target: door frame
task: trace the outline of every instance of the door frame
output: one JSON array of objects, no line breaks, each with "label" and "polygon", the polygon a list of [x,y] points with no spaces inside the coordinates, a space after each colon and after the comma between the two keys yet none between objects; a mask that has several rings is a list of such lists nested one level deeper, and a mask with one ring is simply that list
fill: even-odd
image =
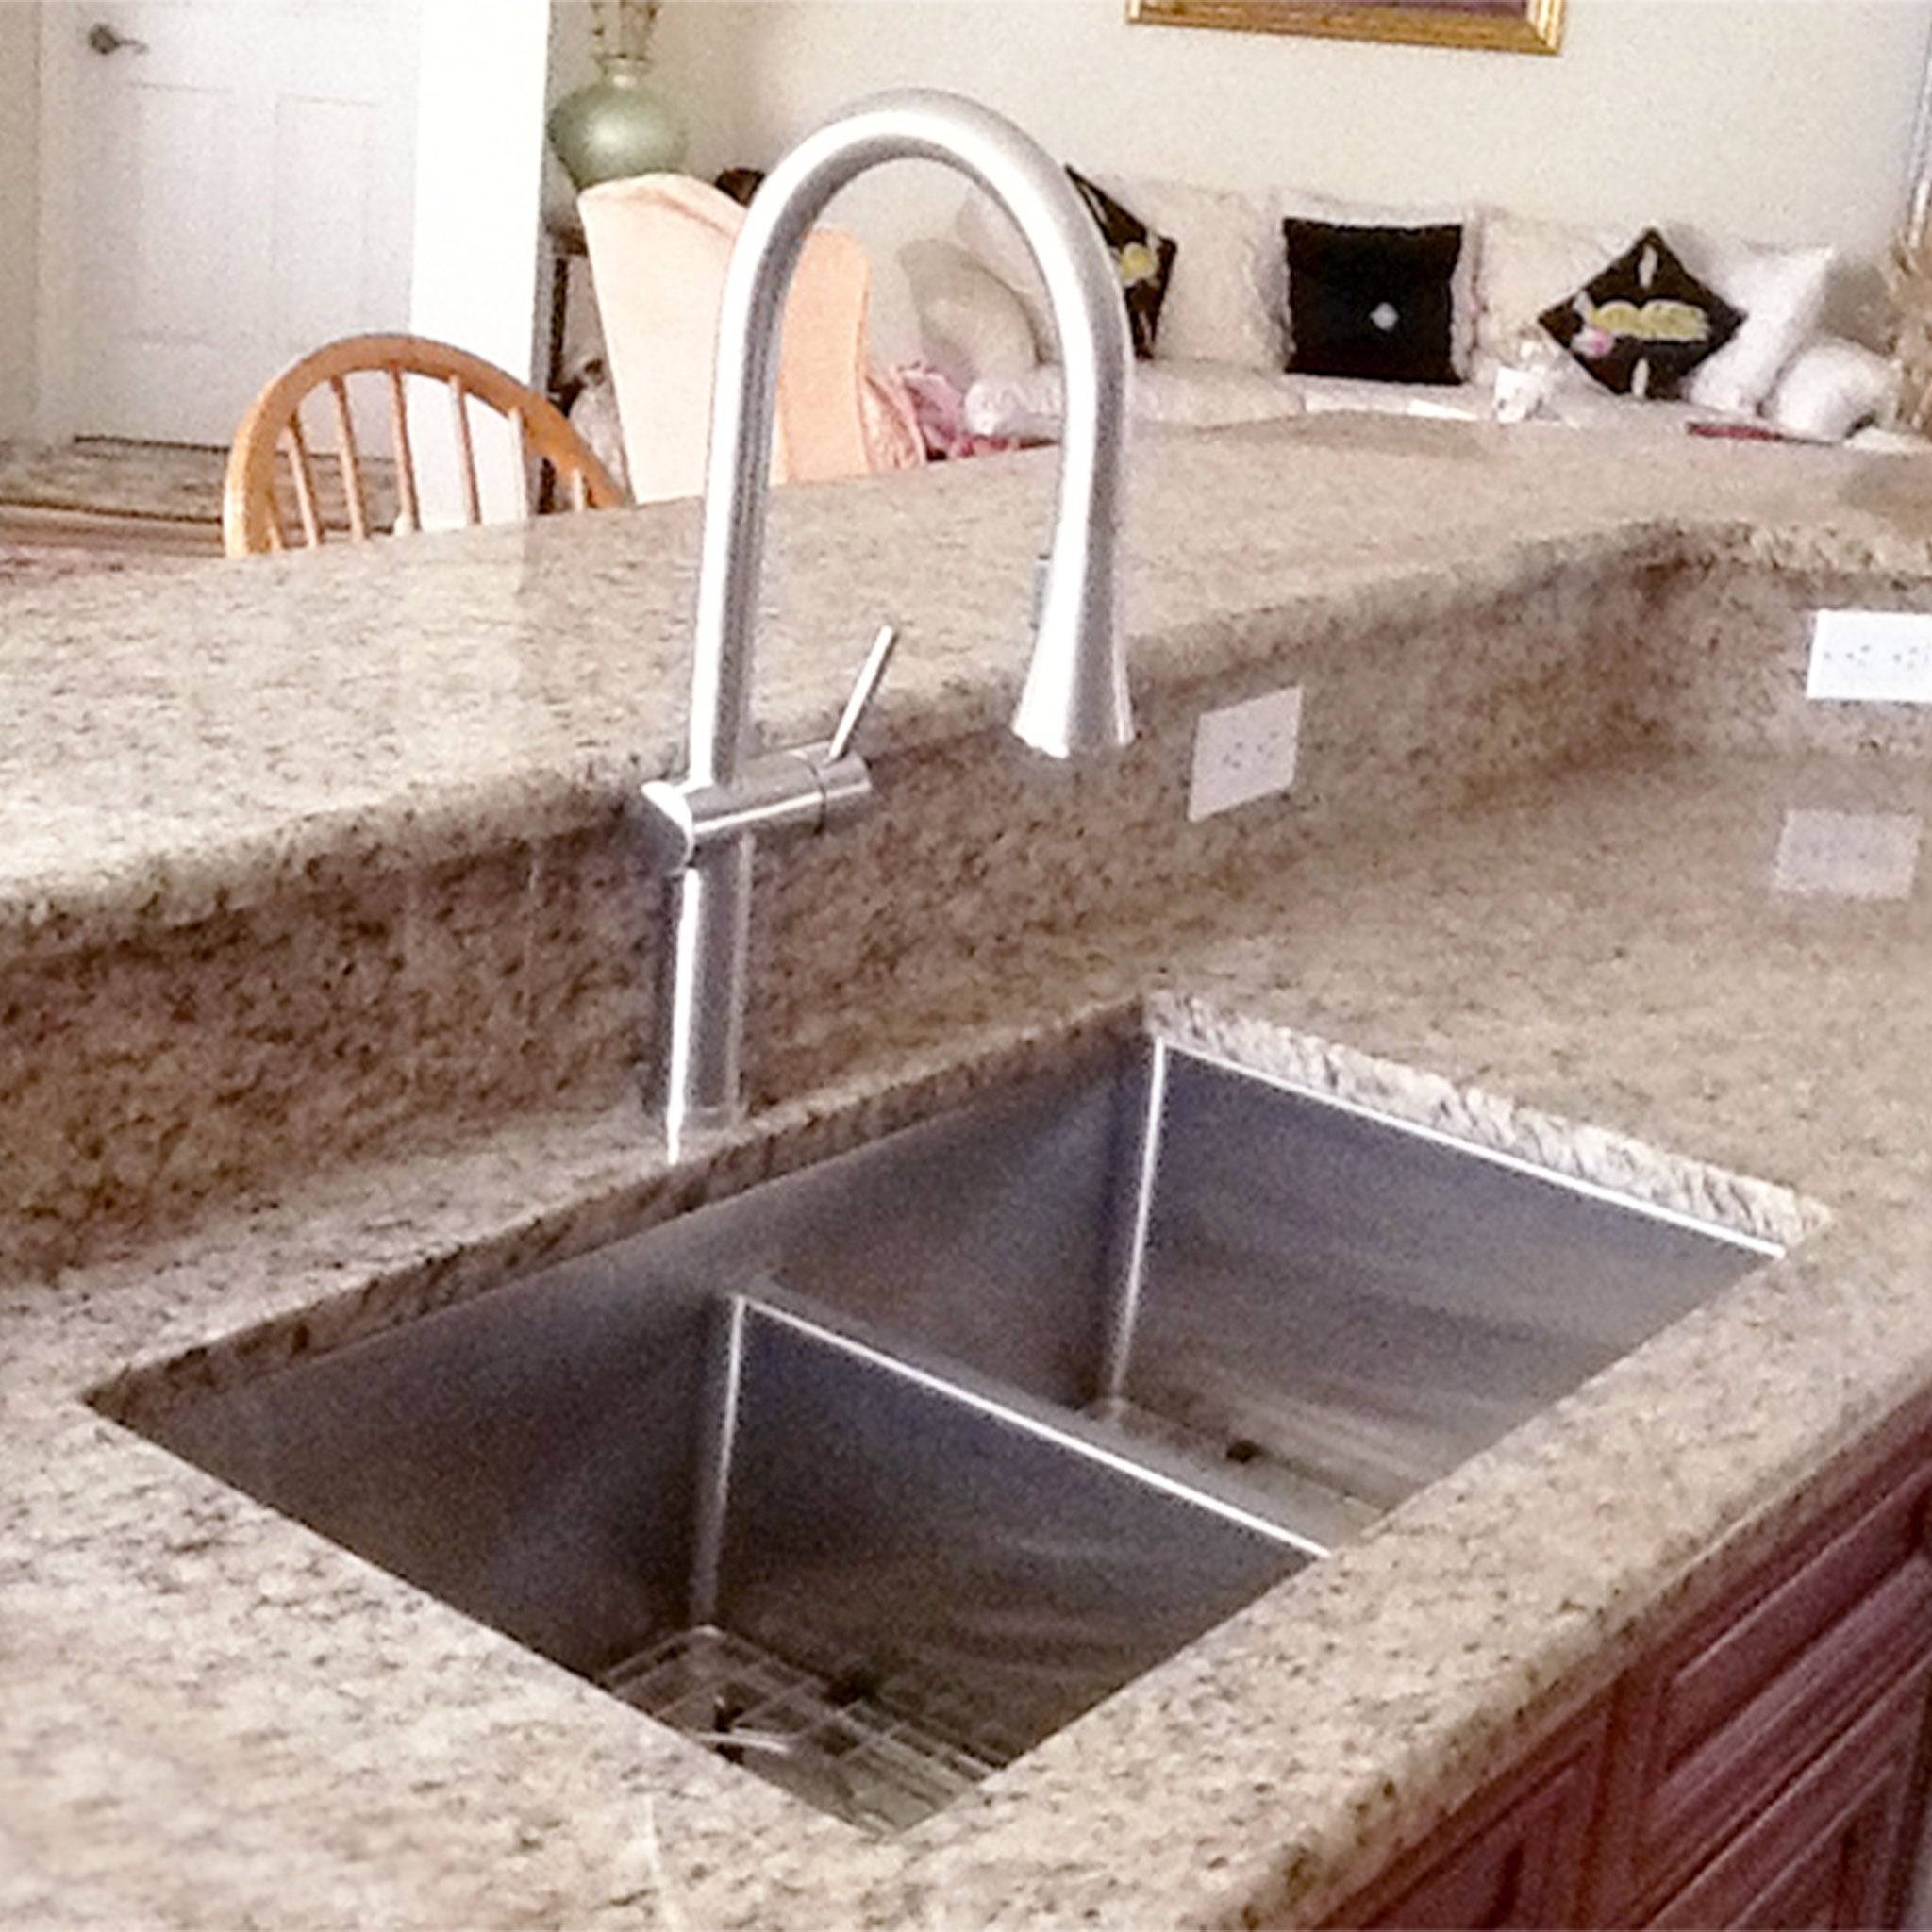
[{"label": "door frame", "polygon": [[38,203],[36,435],[43,441],[66,441],[79,419],[79,364],[76,324],[80,311],[80,259],[76,147],[78,58],[84,47],[85,8],[59,0],[40,8]]}]

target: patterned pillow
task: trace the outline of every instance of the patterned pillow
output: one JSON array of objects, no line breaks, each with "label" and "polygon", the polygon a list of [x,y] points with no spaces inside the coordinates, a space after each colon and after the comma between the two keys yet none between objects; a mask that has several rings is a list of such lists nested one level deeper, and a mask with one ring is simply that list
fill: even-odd
[{"label": "patterned pillow", "polygon": [[1653,227],[1568,301],[1552,307],[1539,317],[1541,325],[1607,390],[1639,398],[1667,399],[1700,363],[1724,346],[1741,326],[1745,316],[1688,271]]},{"label": "patterned pillow", "polygon": [[1156,234],[1136,215],[1069,166],[1067,175],[1093,218],[1115,265],[1126,308],[1135,356],[1142,361],[1153,358],[1159,318],[1178,249],[1174,240]]},{"label": "patterned pillow", "polygon": [[1282,225],[1287,255],[1291,348],[1287,367],[1296,373],[1414,384],[1451,385],[1457,381],[1453,357],[1454,277],[1464,242],[1463,228],[1456,223],[1421,227],[1370,226],[1288,218]]}]

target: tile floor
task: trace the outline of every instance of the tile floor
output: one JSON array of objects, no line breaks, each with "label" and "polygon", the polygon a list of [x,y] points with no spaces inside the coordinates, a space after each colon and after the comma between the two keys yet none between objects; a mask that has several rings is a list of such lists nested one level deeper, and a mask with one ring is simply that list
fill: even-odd
[{"label": "tile floor", "polygon": [[[227,449],[83,439],[58,445],[0,440],[0,588],[167,560],[222,556],[221,519]],[[341,488],[332,457],[318,456],[313,473],[323,524],[331,533],[347,528]],[[383,526],[394,516],[391,464],[366,458],[363,469],[374,518]],[[293,529],[299,521],[290,487],[284,482],[286,524]]]},{"label": "tile floor", "polygon": [[87,440],[59,445],[0,441],[0,588],[16,587],[163,561],[219,557],[222,480],[226,450]]}]

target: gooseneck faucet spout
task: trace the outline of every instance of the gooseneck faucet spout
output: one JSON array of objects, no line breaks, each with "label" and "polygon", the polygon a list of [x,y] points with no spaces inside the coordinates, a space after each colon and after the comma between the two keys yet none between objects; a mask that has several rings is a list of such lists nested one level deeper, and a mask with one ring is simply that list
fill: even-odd
[{"label": "gooseneck faucet spout", "polygon": [[[775,167],[750,206],[723,289],[697,598],[688,776],[645,787],[646,831],[655,864],[676,878],[674,937],[659,1015],[666,1130],[675,1149],[686,1130],[727,1124],[741,1110],[741,1062],[753,838],[761,832],[817,827],[870,793],[863,763],[844,747],[855,717],[849,712],[836,747],[749,758],[750,693],[783,306],[804,243],[827,202],[855,176],[890,158],[925,158],[960,171],[1006,208],[1028,245],[1044,283],[1063,371],[1064,409],[1058,508],[1038,589],[1034,648],[1012,725],[1023,741],[1057,758],[1127,743],[1132,726],[1116,599],[1129,345],[1119,285],[1094,225],[1058,166],[1018,127],[977,104],[938,91],[908,90],[874,96],[805,139]],[[890,644],[883,637],[867,672],[875,680]]]}]

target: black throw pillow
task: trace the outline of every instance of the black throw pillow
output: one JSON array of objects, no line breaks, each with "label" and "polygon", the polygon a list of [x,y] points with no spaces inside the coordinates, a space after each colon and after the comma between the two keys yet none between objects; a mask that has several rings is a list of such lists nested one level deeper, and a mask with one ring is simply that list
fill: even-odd
[{"label": "black throw pillow", "polygon": [[1459,224],[1401,228],[1336,224],[1290,218],[1282,224],[1288,264],[1290,351],[1287,366],[1291,372],[1408,383],[1450,385],[1458,381],[1452,360],[1453,278],[1465,239]]},{"label": "black throw pillow", "polygon": [[735,201],[748,207],[765,177],[764,171],[747,166],[733,166],[725,169],[715,177],[713,185]]},{"label": "black throw pillow", "polygon": [[1135,357],[1145,361],[1154,356],[1158,322],[1177,253],[1177,244],[1173,239],[1158,235],[1129,210],[1069,166],[1065,171],[1094,220],[1115,266],[1126,309]]},{"label": "black throw pillow", "polygon": [[1617,393],[1656,400],[1674,395],[1684,377],[1733,338],[1745,317],[1690,273],[1654,228],[1645,230],[1628,251],[1594,276],[1574,297],[1542,312],[1539,322],[1597,382]]}]

